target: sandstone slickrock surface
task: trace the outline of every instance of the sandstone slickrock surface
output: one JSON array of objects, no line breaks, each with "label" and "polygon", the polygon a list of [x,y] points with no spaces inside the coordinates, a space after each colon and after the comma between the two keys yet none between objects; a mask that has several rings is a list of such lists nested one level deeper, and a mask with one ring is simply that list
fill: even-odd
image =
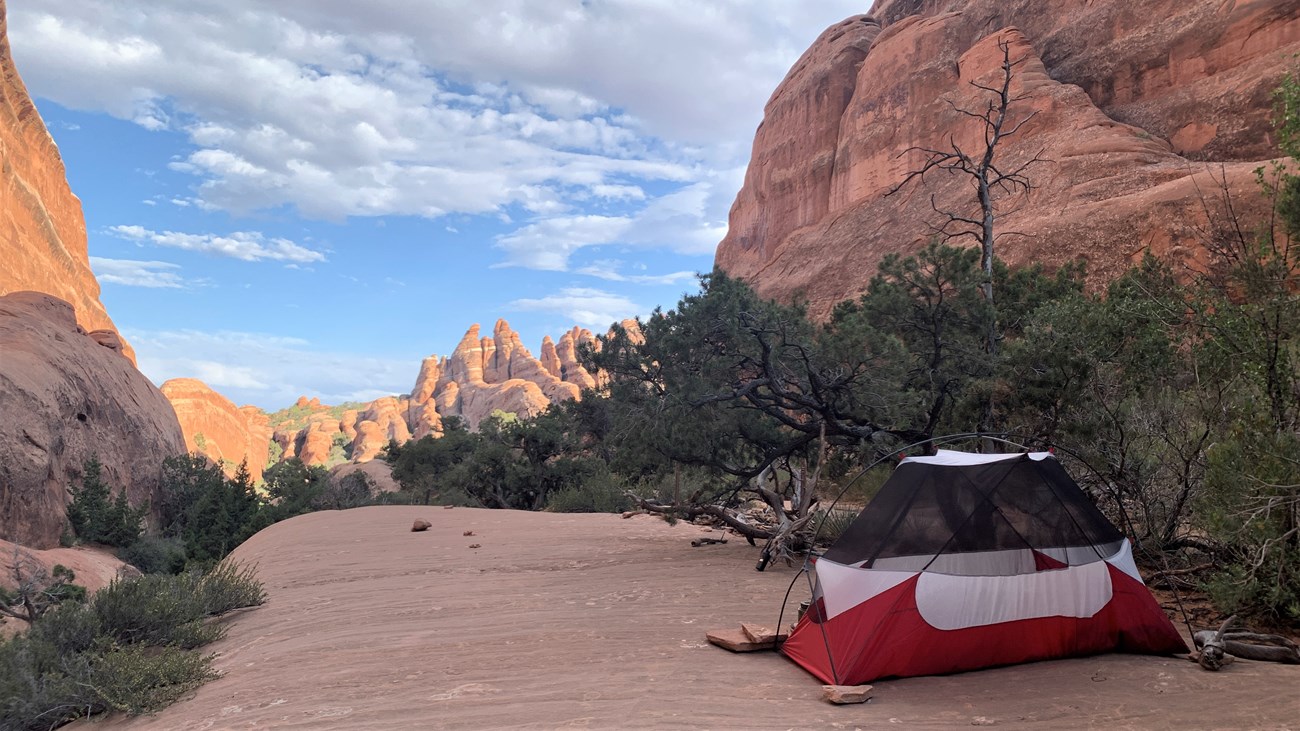
[{"label": "sandstone slickrock surface", "polygon": [[[753,572],[756,550],[741,540],[699,551],[688,547],[700,527],[641,515],[624,521],[617,515],[379,506],[308,514],[272,525],[239,547],[231,557],[257,567],[269,597],[265,606],[231,616],[228,634],[211,648],[220,677],[155,715],[80,721],[68,728],[92,731],[204,729],[297,729],[362,731],[400,729],[815,729],[888,727],[961,730],[993,722],[998,729],[1131,729],[1292,728],[1300,714],[1300,666],[1243,662],[1214,675],[1180,658],[1114,654],[875,684],[876,706],[845,708],[822,701],[822,683],[776,652],[734,655],[704,642],[706,628],[776,621],[795,569],[781,565]],[[417,519],[431,524],[424,532],[410,532]]]},{"label": "sandstone slickrock surface", "polygon": [[397,492],[401,487],[394,479],[389,465],[381,460],[372,460],[359,463],[348,463],[337,465],[330,470],[331,479],[339,480],[353,473],[361,473],[372,481],[375,492]]},{"label": "sandstone slickrock surface", "polygon": [[0,538],[40,549],[56,546],[64,521],[68,485],[80,482],[84,460],[95,454],[102,463],[104,478],[115,488],[125,487],[133,503],[153,499],[164,458],[185,452],[185,442],[176,415],[166,398],[129,361],[91,337],[78,325],[71,305],[45,293],[21,292],[0,296],[0,440]]},{"label": "sandstone slickrock surface", "polygon": [[172,405],[184,435],[186,448],[191,453],[201,453],[222,467],[228,476],[233,476],[240,463],[246,461],[250,476],[255,482],[260,480],[268,458],[268,448],[271,432],[267,416],[254,406],[236,407],[232,402],[197,379],[179,378],[163,383],[160,390]]},{"label": "sandstone slickrock surface", "polygon": [[923,163],[924,155],[909,148],[945,148],[951,140],[969,150],[981,142],[979,127],[956,109],[980,110],[989,97],[968,82],[997,82],[1001,57],[996,41],[1008,41],[1018,66],[1012,90],[1031,94],[1012,108],[1012,120],[1035,116],[998,150],[1009,169],[1039,153],[1050,162],[1029,168],[1034,191],[1006,202],[999,230],[1022,233],[999,240],[998,255],[1015,265],[1038,261],[1052,267],[1082,257],[1095,281],[1105,281],[1139,258],[1146,248],[1173,259],[1194,260],[1200,255],[1221,179],[1246,213],[1259,204],[1251,171],[1276,152],[1269,130],[1269,95],[1300,46],[1300,3],[1283,0],[1156,0],[1150,3],[1082,2],[1075,0],[880,0],[869,14],[850,18],[826,30],[792,68],[768,102],[742,189],[732,207],[729,232],[717,250],[716,265],[754,285],[762,295],[783,299],[805,297],[814,315],[826,316],[835,303],[862,291],[886,253],[915,251],[929,238],[940,217],[930,207],[968,213],[976,205],[966,181],[931,174],[887,199],[885,194]]},{"label": "sandstone slickrock surface", "polygon": [[102,341],[116,341],[116,350],[134,362],[134,353],[117,335],[115,326],[99,300],[100,288],[89,266],[87,235],[80,200],[71,192],[59,150],[40,117],[13,62],[8,40],[5,0],[0,0],[0,295],[24,290],[48,293],[71,304],[78,323]]}]

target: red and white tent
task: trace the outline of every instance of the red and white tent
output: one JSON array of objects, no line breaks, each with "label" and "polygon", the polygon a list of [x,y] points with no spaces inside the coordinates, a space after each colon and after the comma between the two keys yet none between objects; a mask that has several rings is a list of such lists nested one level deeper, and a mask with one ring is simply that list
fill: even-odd
[{"label": "red and white tent", "polygon": [[1050,453],[977,454],[940,450],[936,456],[905,458],[877,495],[826,554],[815,561],[814,602],[784,644],[781,651],[825,682],[853,686],[881,678],[940,674],[1047,659],[1115,651],[1157,654],[1187,652],[1185,643],[1143,583],[1133,560],[1130,543],[1096,508]]}]

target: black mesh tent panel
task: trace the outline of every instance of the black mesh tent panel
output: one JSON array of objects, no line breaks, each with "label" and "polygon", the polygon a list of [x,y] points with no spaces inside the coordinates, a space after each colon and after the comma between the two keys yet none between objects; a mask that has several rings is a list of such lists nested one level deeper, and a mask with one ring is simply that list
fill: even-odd
[{"label": "black mesh tent panel", "polygon": [[1036,459],[1023,455],[985,464],[953,466],[904,461],[839,540],[826,553],[824,558],[843,564],[871,567],[876,560],[903,557],[929,557],[965,553],[1098,547],[1091,560],[1102,559],[1101,547],[1117,544],[1123,537],[1089,500],[1054,458]]}]

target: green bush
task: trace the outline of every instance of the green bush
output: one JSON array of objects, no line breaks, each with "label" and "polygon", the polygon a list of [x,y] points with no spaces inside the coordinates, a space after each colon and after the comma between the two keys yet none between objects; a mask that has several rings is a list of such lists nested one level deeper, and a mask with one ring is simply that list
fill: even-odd
[{"label": "green bush", "polygon": [[212,656],[190,649],[223,634],[203,620],[235,609],[262,603],[265,594],[249,568],[223,562],[207,574],[158,575],[116,580],[86,603],[65,603],[39,617],[26,633],[0,640],[0,730],[45,731],[77,718],[108,710],[137,714],[155,712],[218,675],[211,667]]},{"label": "green bush", "polygon": [[224,628],[203,622],[207,615],[203,598],[198,590],[199,580],[195,573],[189,572],[177,576],[149,575],[123,580],[115,580],[96,594],[93,601],[93,607],[100,621],[103,633],[119,644],[142,644],[152,646],[177,646],[188,649],[212,642],[223,636]]},{"label": "green bush", "polygon": [[373,504],[375,489],[374,481],[367,475],[359,470],[354,470],[338,478],[330,478],[325,488],[313,503],[313,508],[321,510],[343,510]]},{"label": "green bush", "polygon": [[220,616],[232,610],[262,605],[265,601],[266,597],[263,585],[256,579],[255,568],[230,561],[224,561],[199,578],[197,588],[206,616]]},{"label": "green bush", "polygon": [[118,552],[118,557],[146,574],[178,574],[186,567],[187,556],[184,543],[176,538],[146,535],[141,537],[129,546]]},{"label": "green bush", "polygon": [[817,510],[811,524],[816,533],[815,540],[818,545],[830,545],[839,539],[859,514],[856,511],[838,508]]},{"label": "green bush", "polygon": [[185,455],[167,459],[163,465],[161,498],[159,502],[159,521],[164,535],[182,541],[185,557],[198,565],[210,565],[221,559],[259,529],[273,521],[254,489],[246,464],[241,464],[233,478],[226,478],[221,469],[200,455]]},{"label": "green bush", "polygon": [[631,503],[618,486],[609,482],[591,480],[550,493],[547,504],[547,510],[552,512],[569,513],[618,513],[629,509]]},{"label": "green bush", "polygon": [[174,702],[209,680],[217,678],[218,674],[211,666],[212,656],[173,647],[155,648],[134,645],[113,649],[98,655],[91,667],[96,680],[95,692],[103,706],[108,709],[134,714],[152,713]]}]

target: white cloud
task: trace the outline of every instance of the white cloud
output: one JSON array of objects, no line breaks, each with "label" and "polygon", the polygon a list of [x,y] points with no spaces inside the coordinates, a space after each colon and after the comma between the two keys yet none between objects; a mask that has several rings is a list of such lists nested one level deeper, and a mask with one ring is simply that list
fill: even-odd
[{"label": "white cloud", "polygon": [[247,261],[273,260],[301,264],[326,261],[324,253],[301,246],[284,238],[267,238],[259,232],[234,232],[225,236],[213,234],[191,234],[168,231],[156,232],[137,225],[115,225],[108,228],[109,233],[126,240],[229,257]]},{"label": "white cloud", "polygon": [[[251,403],[273,410],[290,404],[300,395],[318,396],[326,403],[373,399],[379,396],[408,392],[419,366],[418,362],[345,353],[322,352],[303,339],[248,332],[155,331],[129,330],[123,333],[135,348],[140,369],[157,384],[178,377],[199,378],[238,404]],[[365,389],[357,390],[360,383],[367,384]]]},{"label": "white cloud", "polygon": [[634,274],[625,274],[620,271],[623,266],[623,262],[616,260],[600,260],[591,262],[589,265],[573,270],[577,273],[586,275],[609,281],[651,285],[671,285],[693,280],[697,277],[697,273],[692,271],[681,271],[660,275]]},{"label": "white cloud", "polygon": [[625,0],[534,2],[522,0],[384,0],[368,3],[339,0],[218,0],[115,2],[111,0],[32,0],[10,7],[11,41],[26,82],[34,93],[76,109],[99,110],[150,128],[185,134],[193,147],[170,166],[198,179],[192,197],[174,198],[206,210],[245,212],[291,206],[308,217],[484,215],[527,217],[520,229],[503,241],[508,265],[564,268],[574,248],[554,234],[594,225],[591,217],[626,218],[615,233],[607,220],[581,247],[616,243],[696,253],[710,253],[725,231],[726,217],[764,101],[802,50],[826,26],[862,9],[861,2],[780,0]]},{"label": "white cloud", "polygon": [[519,310],[557,313],[565,316],[568,320],[593,329],[605,329],[613,323],[638,315],[648,309],[636,304],[624,296],[590,288],[566,288],[556,294],[534,299],[518,299],[510,303],[509,307]]},{"label": "white cloud", "polygon": [[622,216],[582,213],[544,216],[497,239],[496,246],[507,254],[501,265],[553,271],[568,271],[570,256],[581,249],[618,245],[646,249],[666,250],[689,255],[710,255],[726,232],[726,212],[730,204],[730,193],[723,193],[716,182],[726,175],[713,175],[708,179],[651,200],[639,210]]},{"label": "white cloud", "polygon": [[99,282],[129,286],[151,288],[185,288],[186,282],[176,272],[180,267],[172,263],[157,261],[145,261],[96,257],[90,257],[91,266]]}]

